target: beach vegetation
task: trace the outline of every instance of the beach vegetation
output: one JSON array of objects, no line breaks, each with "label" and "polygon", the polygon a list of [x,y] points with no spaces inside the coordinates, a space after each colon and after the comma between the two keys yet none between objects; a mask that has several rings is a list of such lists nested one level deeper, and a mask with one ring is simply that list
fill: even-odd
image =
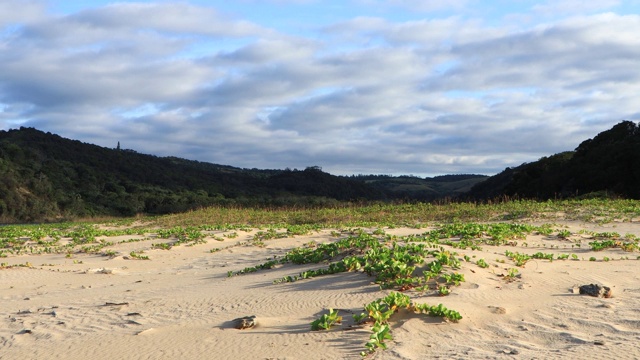
[{"label": "beach vegetation", "polygon": [[342,316],[337,315],[339,310],[329,309],[328,313],[323,315],[318,319],[314,320],[311,324],[311,330],[315,331],[320,330],[329,330],[333,325],[337,324],[341,324],[342,320]]},{"label": "beach vegetation", "polygon": [[152,247],[159,249],[165,250],[169,250],[172,248],[172,244],[168,243],[155,243],[151,245],[153,246]]},{"label": "beach vegetation", "polygon": [[145,252],[143,251],[131,251],[129,254],[130,259],[141,260],[150,260],[149,256],[145,255],[141,255]]},{"label": "beach vegetation", "polygon": [[522,267],[533,257],[529,255],[516,252],[512,252],[508,250],[505,250],[505,255],[510,258],[515,262],[516,266]]},{"label": "beach vegetation", "polygon": [[446,296],[450,294],[450,290],[448,286],[444,285],[440,285],[439,287],[438,285],[438,294],[441,296]]},{"label": "beach vegetation", "polygon": [[478,259],[476,263],[479,267],[484,268],[488,268],[489,266],[489,264],[483,259]]},{"label": "beach vegetation", "polygon": [[[500,203],[396,204],[383,203],[311,208],[269,208],[214,207],[165,216],[110,220],[105,222],[51,223],[28,225],[8,225],[0,227],[0,256],[5,264],[0,268],[27,267],[25,263],[10,266],[4,259],[29,254],[55,254],[66,255],[79,265],[87,254],[99,254],[110,257],[119,255],[113,245],[136,242],[136,250],[129,253],[129,259],[148,260],[147,251],[154,249],[175,251],[181,246],[197,246],[215,241],[227,241],[229,246],[201,251],[214,258],[223,250],[241,246],[269,246],[274,251],[278,240],[322,232],[324,240],[315,237],[299,246],[280,251],[275,255],[228,271],[227,276],[232,277],[280,268],[279,278],[269,280],[276,284],[310,281],[314,278],[351,272],[360,276],[368,276],[383,295],[352,315],[354,323],[372,327],[365,354],[386,348],[393,335],[393,317],[399,310],[440,317],[451,322],[461,320],[461,314],[442,305],[416,304],[416,297],[428,296],[445,302],[472,273],[484,271],[490,276],[499,276],[510,282],[520,277],[519,268],[533,260],[580,260],[578,254],[550,254],[548,249],[557,249],[554,245],[545,244],[546,240],[568,239],[560,244],[572,245],[584,260],[597,261],[589,252],[617,249],[626,252],[638,252],[638,237],[629,234],[622,236],[614,232],[568,231],[558,230],[557,220],[588,218],[595,222],[606,219],[620,219],[635,213],[640,207],[629,200],[611,200],[591,199],[538,202],[520,200]],[[343,322],[336,308],[328,311],[311,325],[314,330],[328,330]],[[399,227],[418,229],[414,235],[397,236],[390,230]],[[524,213],[538,223],[549,221],[542,225],[525,224]],[[496,274],[496,269],[482,270],[490,267],[504,267],[506,275]],[[492,266],[480,256],[492,256],[497,254]],[[589,248],[580,246],[580,239],[589,239]],[[501,221],[506,213],[515,220]],[[608,254],[603,261],[618,259]],[[544,241],[536,240],[537,235],[545,236]],[[241,234],[247,237],[235,241]],[[619,259],[637,259],[633,256]]]},{"label": "beach vegetation", "polygon": [[353,314],[352,317],[354,321],[355,324],[360,324],[366,321],[369,317],[367,313],[361,312],[363,313],[357,314]]},{"label": "beach vegetation", "polygon": [[507,275],[504,275],[504,279],[508,281],[512,281],[516,279],[519,275],[519,270],[516,268],[509,268],[508,271]]},{"label": "beach vegetation", "polygon": [[538,252],[531,255],[532,260],[533,259],[545,259],[551,261],[553,261],[554,255],[553,253],[546,253]]}]

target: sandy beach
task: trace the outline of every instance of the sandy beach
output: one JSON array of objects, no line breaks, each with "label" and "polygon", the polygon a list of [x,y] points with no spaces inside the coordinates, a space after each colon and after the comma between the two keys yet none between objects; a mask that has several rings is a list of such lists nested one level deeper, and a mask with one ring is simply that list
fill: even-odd
[{"label": "sandy beach", "polygon": [[[162,250],[151,246],[157,239],[118,243],[137,236],[110,238],[115,244],[109,248],[117,254],[113,257],[80,253],[7,256],[0,261],[7,264],[0,271],[0,359],[359,359],[371,332],[369,326],[353,326],[352,314],[360,314],[364,305],[389,293],[374,283],[374,279],[361,272],[342,273],[275,285],[274,280],[323,266],[285,264],[269,270],[229,277],[228,273],[260,264],[293,248],[312,242],[323,243],[338,240],[333,229],[326,229],[307,235],[265,241],[263,247],[246,244],[258,230],[252,230],[236,232],[238,237],[221,240],[225,232],[209,232],[205,243]],[[541,234],[529,235],[515,246],[482,246],[481,250],[456,250],[462,260],[464,254],[473,259],[458,270],[466,279],[447,296],[439,296],[433,292],[406,291],[414,301],[436,305],[440,303],[461,313],[463,319],[456,323],[406,312],[396,313],[391,322],[393,340],[388,341],[388,348],[367,356],[372,359],[635,359],[640,357],[640,263],[637,252],[626,252],[618,247],[595,252],[586,244],[591,240],[579,230],[640,235],[640,222],[598,224],[566,221],[555,225],[573,232],[569,240]],[[556,260],[532,259],[518,269],[519,276],[509,282],[504,276],[515,264],[505,256],[505,250],[532,253],[576,254],[577,259]],[[328,331],[311,331],[310,323],[330,308],[337,309],[345,320]],[[573,290],[576,286],[593,283],[611,287],[613,298],[582,296]],[[232,319],[256,315],[257,326],[243,330],[235,329]],[[429,229],[385,229],[386,233],[400,236],[423,233]],[[128,254],[141,249],[150,260],[134,260]],[[490,267],[482,268],[474,263],[478,258],[484,258]],[[27,263],[32,266],[10,266]]]}]

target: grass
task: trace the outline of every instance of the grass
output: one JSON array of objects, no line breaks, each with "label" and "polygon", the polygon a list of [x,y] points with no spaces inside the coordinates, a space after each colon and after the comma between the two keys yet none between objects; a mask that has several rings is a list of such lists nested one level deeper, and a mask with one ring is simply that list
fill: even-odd
[{"label": "grass", "polygon": [[488,203],[452,203],[374,204],[370,205],[346,204],[338,207],[324,208],[261,208],[213,207],[184,213],[153,218],[144,220],[155,226],[165,227],[180,226],[196,226],[214,223],[220,226],[236,226],[240,224],[255,227],[271,225],[313,225],[325,227],[335,227],[356,226],[363,227],[394,226],[422,226],[432,222],[446,223],[468,221],[506,221],[526,219],[558,219],[609,222],[615,220],[628,220],[640,216],[640,202],[633,200],[590,199],[586,200],[534,201],[522,200]]},{"label": "grass", "polygon": [[[207,236],[219,241],[238,237],[240,233],[259,229],[248,243],[255,246],[266,246],[267,242],[281,238],[305,235],[327,228],[346,230],[354,234],[364,228],[374,229],[372,235],[383,236],[386,228],[409,227],[418,229],[440,224],[439,228],[429,236],[457,249],[479,249],[484,245],[516,245],[532,232],[565,239],[574,247],[580,248],[580,238],[572,242],[571,238],[591,237],[589,244],[594,251],[616,248],[629,252],[638,251],[638,238],[631,234],[622,236],[614,232],[595,233],[584,231],[574,234],[565,229],[555,229],[551,226],[534,227],[513,222],[576,220],[603,223],[614,221],[629,221],[640,216],[640,202],[635,200],[589,199],[590,200],[534,201],[523,200],[488,203],[471,203],[353,204],[321,208],[261,208],[213,207],[168,216],[112,219],[99,223],[83,222],[28,225],[9,225],[0,227],[0,258],[23,254],[64,253],[70,256],[80,253],[115,255],[109,248],[113,243],[105,240],[112,237],[129,235],[133,237],[118,242],[137,242],[157,238],[170,240],[154,243],[154,248],[168,250],[176,246],[194,246],[206,243]],[[527,261],[526,256],[516,255],[520,267]],[[225,236],[214,236],[213,232],[226,232]],[[334,231],[334,236],[342,236],[344,231]],[[487,266],[483,260],[478,262],[479,267]]]}]

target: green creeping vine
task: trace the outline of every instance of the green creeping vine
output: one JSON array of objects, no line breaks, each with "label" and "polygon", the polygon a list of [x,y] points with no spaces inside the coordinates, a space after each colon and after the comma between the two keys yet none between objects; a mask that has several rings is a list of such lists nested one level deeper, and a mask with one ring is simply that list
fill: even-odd
[{"label": "green creeping vine", "polygon": [[140,255],[144,252],[142,251],[137,251],[139,252],[131,251],[129,255],[131,259],[142,260],[150,260],[150,258],[149,257],[145,255]]},{"label": "green creeping vine", "polygon": [[338,310],[330,309],[328,314],[324,314],[318,319],[317,319],[311,323],[311,330],[315,331],[320,330],[329,330],[331,326],[337,324],[341,324],[342,320],[342,316],[338,316]]},{"label": "green creeping vine", "polygon": [[506,250],[505,255],[515,261],[516,266],[523,267],[531,258],[532,257],[526,254],[523,254],[516,252],[515,253],[510,251]]},{"label": "green creeping vine", "polygon": [[[545,259],[551,261],[555,258],[553,253],[546,253],[538,252],[531,255],[523,254],[517,252],[513,252],[506,250],[505,255],[510,258],[515,262],[516,266],[523,267],[529,260],[534,259]],[[565,258],[565,260],[568,255],[562,258]]]},{"label": "green creeping vine", "polygon": [[[449,321],[456,322],[463,319],[459,312],[448,309],[441,304],[434,306],[413,303],[408,295],[393,291],[385,297],[376,300],[366,305],[362,314],[353,316],[356,323],[372,322],[373,324],[371,329],[372,333],[369,340],[365,345],[368,351],[362,351],[360,355],[365,356],[371,354],[378,349],[387,349],[386,340],[393,340],[390,331],[389,321],[394,314],[403,309],[416,313],[430,316],[441,317]],[[319,318],[315,320],[311,323],[311,329],[315,331],[320,330],[329,330],[334,324],[341,324],[342,317],[338,315],[338,311],[333,309],[329,309],[328,314],[324,314]]]},{"label": "green creeping vine", "polygon": [[205,235],[200,228],[196,227],[188,227],[184,228],[177,226],[170,229],[161,229],[157,230],[157,235],[161,238],[174,238],[178,239],[171,245],[176,246],[182,244],[189,246],[206,243],[204,239]]},{"label": "green creeping vine", "polygon": [[252,267],[247,267],[242,270],[236,272],[230,271],[227,272],[227,277],[232,277],[236,275],[240,275],[250,273],[257,272],[258,270],[265,269],[270,269],[274,267],[279,263],[275,260],[271,260],[259,265]]},{"label": "green creeping vine", "polygon": [[[396,288],[400,290],[406,290],[417,287],[423,290],[429,287],[427,281],[434,279],[437,285],[439,280],[444,279],[445,283],[458,285],[464,279],[463,275],[455,273],[447,274],[442,274],[444,267],[459,268],[460,263],[455,254],[441,249],[431,249],[428,244],[410,244],[400,245],[394,241],[390,247],[384,244],[379,240],[366,234],[340,240],[334,243],[322,244],[313,249],[307,248],[298,248],[289,252],[281,259],[280,263],[292,262],[296,264],[317,263],[323,261],[329,261],[340,257],[342,259],[329,263],[329,267],[305,271],[293,276],[288,276],[275,280],[274,283],[280,283],[293,282],[318,276],[353,271],[362,271],[375,278],[381,288]],[[417,265],[423,264],[427,258],[434,258],[432,262],[427,265],[428,271],[424,271],[424,277],[418,277],[414,276]],[[247,272],[246,269],[235,274]]]},{"label": "green creeping vine", "polygon": [[[273,267],[279,264],[291,263],[295,264],[328,263],[326,267],[302,272],[294,276],[288,276],[275,280],[274,283],[292,282],[323,275],[354,271],[360,271],[374,277],[381,288],[395,288],[402,291],[414,288],[423,291],[434,283],[437,294],[444,295],[450,294],[450,286],[459,285],[464,279],[464,275],[456,272],[445,272],[445,269],[459,269],[461,265],[456,253],[451,253],[440,246],[437,239],[413,236],[401,245],[396,238],[387,236],[382,240],[362,231],[357,234],[331,243],[310,245],[293,249],[280,258],[275,258],[265,263],[236,272],[228,271],[228,276],[239,275]],[[363,356],[373,353],[379,348],[386,349],[386,341],[391,340],[389,321],[392,316],[402,308],[416,313],[442,317],[455,323],[463,317],[456,311],[448,309],[441,304],[436,306],[412,303],[410,297],[400,292],[393,291],[386,296],[367,304],[361,314],[353,316],[355,323],[373,322],[372,333],[366,345],[367,351],[362,352]],[[311,323],[311,330],[328,330],[333,326],[342,323],[342,319],[337,310],[330,310]],[[414,276],[417,266],[423,267],[422,276]]]}]

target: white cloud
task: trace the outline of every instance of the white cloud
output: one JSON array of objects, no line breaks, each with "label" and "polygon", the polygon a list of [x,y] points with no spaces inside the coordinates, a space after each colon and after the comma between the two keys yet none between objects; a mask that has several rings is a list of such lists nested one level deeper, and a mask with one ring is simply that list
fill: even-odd
[{"label": "white cloud", "polygon": [[35,3],[18,18],[20,26],[0,36],[0,128],[21,124],[112,147],[120,140],[125,148],[162,155],[173,155],[243,167],[278,168],[318,165],[333,173],[491,173],[577,146],[582,141],[624,119],[640,120],[636,96],[639,92],[640,16],[609,13],[570,17],[515,29],[459,16],[403,21],[374,17],[358,17],[323,28],[313,39],[294,34],[279,33],[242,19],[227,18],[213,8],[180,3],[119,3],[62,16],[43,13],[42,3]]},{"label": "white cloud", "polygon": [[533,5],[532,10],[536,13],[546,16],[556,17],[566,15],[575,15],[576,13],[587,14],[600,11],[609,10],[620,5],[621,1],[617,0],[604,0],[592,1],[570,0],[552,0]]},{"label": "white cloud", "polygon": [[43,1],[35,0],[3,0],[0,4],[0,29],[7,26],[11,26],[20,25],[37,21],[45,17],[45,4]]},{"label": "white cloud", "polygon": [[127,29],[137,32],[146,30],[165,31],[171,34],[177,33],[226,37],[247,36],[253,36],[268,30],[250,22],[236,19],[227,19],[212,8],[195,6],[184,3],[114,3],[101,8],[85,10],[70,16],[74,20],[83,23],[89,24],[94,27],[112,30]]},{"label": "white cloud", "polygon": [[244,3],[271,3],[281,5],[294,4],[296,5],[305,4],[315,3],[321,0],[237,0]]},{"label": "white cloud", "polygon": [[378,7],[382,6],[401,7],[414,11],[427,12],[433,12],[445,10],[463,10],[474,0],[450,0],[446,1],[436,0],[355,0],[368,7]]}]

